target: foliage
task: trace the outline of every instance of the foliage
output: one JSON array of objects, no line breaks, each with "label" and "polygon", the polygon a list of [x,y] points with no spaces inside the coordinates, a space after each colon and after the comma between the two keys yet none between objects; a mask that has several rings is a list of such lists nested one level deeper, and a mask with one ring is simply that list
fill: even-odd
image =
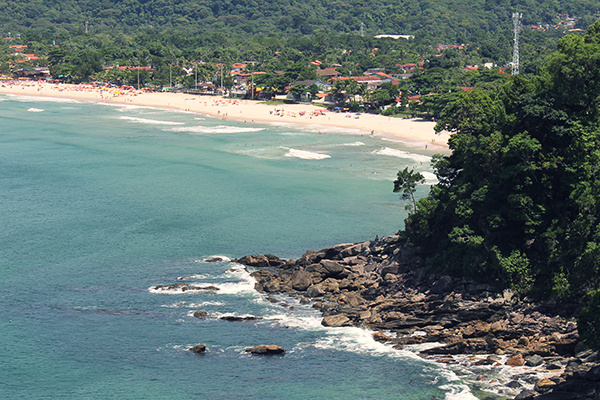
[{"label": "foliage", "polygon": [[600,286],[600,162],[600,100],[600,22],[591,26],[585,37],[569,35],[560,40],[557,53],[552,55],[536,77],[520,75],[500,86],[463,92],[443,109],[436,130],[446,130],[453,133],[448,142],[453,154],[434,158],[434,169],[439,182],[406,220],[406,236],[431,260],[431,265],[445,272],[470,276],[502,286],[512,287],[518,294],[560,298],[576,297]]},{"label": "foliage", "polygon": [[[425,179],[422,174],[406,167],[405,169],[398,172],[396,180],[394,182],[394,187],[393,192],[397,193],[401,193],[401,200],[412,200],[413,205],[411,210],[415,211],[417,210],[417,206],[414,194],[418,183],[424,183]],[[410,205],[406,207],[410,209]]]},{"label": "foliage", "polygon": [[584,343],[593,349],[600,350],[600,290],[592,293],[590,303],[579,313],[577,320],[579,333]]}]

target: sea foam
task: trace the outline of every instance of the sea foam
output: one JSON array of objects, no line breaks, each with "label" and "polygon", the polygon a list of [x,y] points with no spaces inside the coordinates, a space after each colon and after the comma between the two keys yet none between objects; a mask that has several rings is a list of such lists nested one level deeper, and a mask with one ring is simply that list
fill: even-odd
[{"label": "sea foam", "polygon": [[364,146],[365,146],[365,143],[358,141],[356,142],[343,144],[343,146],[353,147]]},{"label": "sea foam", "polygon": [[212,127],[204,126],[192,126],[182,127],[167,129],[167,131],[174,132],[189,133],[212,134],[226,134],[237,133],[258,132],[264,130],[264,128],[256,128],[233,126],[228,126],[221,125]]},{"label": "sea foam", "polygon": [[30,108],[26,111],[30,112],[34,112],[36,113],[43,112],[46,110],[42,109],[34,108]]},{"label": "sea foam", "polygon": [[373,154],[380,155],[390,156],[412,160],[416,162],[424,163],[428,163],[431,161],[431,157],[419,154],[409,152],[402,150],[387,147],[374,151]]},{"label": "sea foam", "polygon": [[324,159],[331,158],[331,156],[327,154],[320,153],[303,150],[296,149],[284,147],[279,147],[286,150],[287,150],[286,157],[291,157],[304,159],[311,160],[320,160]]},{"label": "sea foam", "polygon": [[125,116],[121,116],[120,119],[125,120],[131,121],[131,122],[144,124],[165,125],[182,125],[185,123],[181,122],[167,121],[157,120],[135,117]]}]

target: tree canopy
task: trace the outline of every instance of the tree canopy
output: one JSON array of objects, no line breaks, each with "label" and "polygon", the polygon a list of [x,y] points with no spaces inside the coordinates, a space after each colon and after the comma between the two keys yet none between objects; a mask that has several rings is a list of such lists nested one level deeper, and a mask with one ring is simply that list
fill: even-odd
[{"label": "tree canopy", "polygon": [[434,169],[439,181],[427,197],[417,202],[417,210],[407,218],[404,235],[425,254],[436,254],[428,260],[437,271],[472,276],[501,286],[513,288],[518,294],[552,298],[576,298],[600,287],[600,86],[600,22],[591,26],[585,37],[569,35],[560,40],[557,52],[551,56],[539,74],[534,76],[517,76],[495,90],[475,90],[462,93],[443,110],[436,129],[452,132],[449,142],[451,155],[434,157]]}]

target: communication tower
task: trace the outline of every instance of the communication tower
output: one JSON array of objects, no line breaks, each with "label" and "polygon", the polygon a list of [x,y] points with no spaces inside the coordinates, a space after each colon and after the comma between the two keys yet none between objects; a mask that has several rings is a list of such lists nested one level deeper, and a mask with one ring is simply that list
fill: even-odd
[{"label": "communication tower", "polygon": [[514,28],[514,48],[512,66],[512,75],[519,75],[519,37],[520,23],[520,19],[523,15],[520,13],[512,13]]}]

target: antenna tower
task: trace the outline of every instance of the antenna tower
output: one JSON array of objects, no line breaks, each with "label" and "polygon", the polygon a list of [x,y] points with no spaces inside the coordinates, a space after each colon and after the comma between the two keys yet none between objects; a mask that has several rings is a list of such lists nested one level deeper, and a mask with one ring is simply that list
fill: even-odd
[{"label": "antenna tower", "polygon": [[520,23],[520,19],[523,15],[520,13],[514,13],[512,14],[514,26],[514,48],[512,66],[512,75],[519,75],[519,37]]}]

